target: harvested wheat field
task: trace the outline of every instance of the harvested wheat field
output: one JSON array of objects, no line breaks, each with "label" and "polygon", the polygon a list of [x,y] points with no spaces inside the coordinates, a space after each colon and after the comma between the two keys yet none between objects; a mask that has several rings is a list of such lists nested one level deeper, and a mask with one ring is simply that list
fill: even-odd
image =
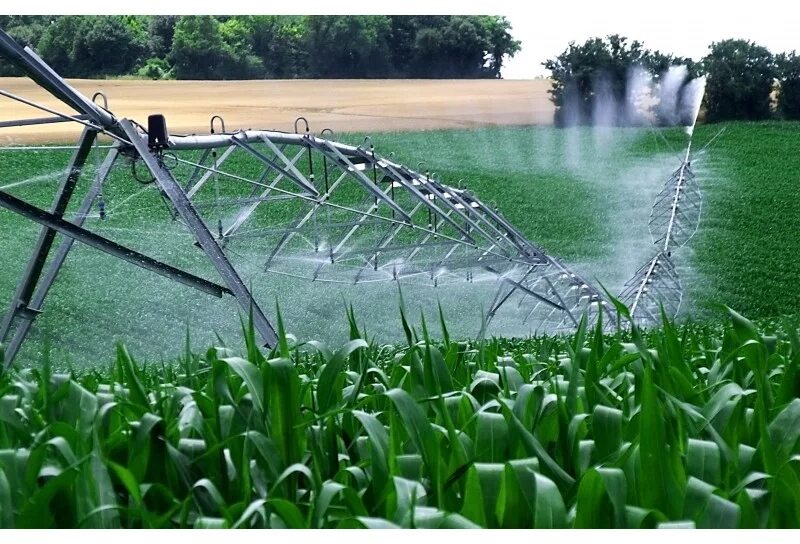
[{"label": "harvested wheat field", "polygon": [[[164,113],[172,133],[208,132],[211,115],[222,115],[228,130],[243,128],[259,128],[293,131],[293,122],[299,116],[306,116],[314,133],[328,127],[337,132],[373,132],[501,125],[548,124],[552,122],[553,109],[547,94],[550,84],[548,80],[273,80],[238,81],[70,80],[73,85],[89,97],[99,90],[107,95],[110,111],[145,123],[148,113]],[[1,130],[0,135],[4,144],[74,141],[79,129],[75,123],[54,124]],[[0,88],[66,113],[68,109],[26,78],[0,78]],[[3,97],[0,101],[0,120],[48,116],[48,114]]]}]

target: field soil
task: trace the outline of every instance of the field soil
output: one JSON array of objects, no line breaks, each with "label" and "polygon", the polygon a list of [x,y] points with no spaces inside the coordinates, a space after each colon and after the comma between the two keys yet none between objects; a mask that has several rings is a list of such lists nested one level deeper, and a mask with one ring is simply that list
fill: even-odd
[{"label": "field soil", "polygon": [[[307,118],[314,133],[329,128],[337,132],[379,132],[508,125],[551,124],[554,109],[548,97],[549,80],[274,80],[238,81],[69,80],[71,84],[89,97],[99,90],[107,95],[109,109],[116,114],[145,123],[149,113],[164,113],[172,133],[208,132],[210,116],[219,115],[224,118],[227,130],[254,128],[294,131],[293,122],[299,115]],[[75,122],[0,130],[0,145],[66,142],[74,141],[81,129]],[[0,78],[0,88],[65,113],[71,113],[69,109],[26,78]],[[6,98],[0,98],[0,120],[41,117],[49,114]]]}]

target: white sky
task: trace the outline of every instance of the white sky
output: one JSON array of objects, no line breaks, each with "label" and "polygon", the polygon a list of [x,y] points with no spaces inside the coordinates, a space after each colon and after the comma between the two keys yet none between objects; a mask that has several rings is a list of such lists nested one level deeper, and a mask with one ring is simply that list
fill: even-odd
[{"label": "white sky", "polygon": [[646,47],[697,59],[705,55],[710,42],[728,38],[744,38],[753,40],[775,52],[800,50],[800,0],[555,0],[373,0],[366,2],[347,0],[304,0],[300,2],[280,2],[265,0],[237,0],[233,2],[205,2],[192,0],[77,0],[66,3],[61,0],[1,0],[0,13],[51,14],[79,13],[96,14],[183,14],[195,13],[226,14],[505,14],[512,23],[514,36],[522,42],[522,51],[503,68],[505,78],[524,79],[546,74],[541,62],[562,52],[571,40],[581,42],[590,37],[618,33],[643,42]]},{"label": "white sky", "polygon": [[623,0],[584,2],[565,0],[555,0],[546,2],[520,2],[516,5],[503,5],[504,13],[511,21],[515,38],[522,41],[522,50],[506,64],[502,73],[505,78],[524,79],[548,73],[540,64],[563,51],[570,41],[582,42],[591,37],[617,33],[642,42],[649,48],[698,60],[708,52],[708,46],[713,42],[728,38],[743,38],[752,40],[768,48],[774,53],[800,49],[800,2],[764,1],[733,2],[698,0],[666,0],[659,2],[648,0]]}]

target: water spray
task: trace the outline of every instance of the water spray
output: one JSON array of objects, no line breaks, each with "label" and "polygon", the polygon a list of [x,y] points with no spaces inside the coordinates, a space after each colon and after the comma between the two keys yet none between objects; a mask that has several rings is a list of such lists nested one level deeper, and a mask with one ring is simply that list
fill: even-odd
[{"label": "water spray", "polygon": [[673,252],[686,245],[698,229],[702,207],[702,194],[691,167],[692,157],[692,140],[705,88],[705,78],[701,77],[682,85],[681,100],[690,113],[690,122],[683,127],[689,139],[679,167],[669,178],[657,196],[651,210],[648,226],[656,248],[655,253],[634,274],[625,284],[618,298],[628,306],[632,321],[640,326],[657,326],[661,321],[661,308],[668,317],[675,317],[679,311],[683,296],[683,287],[673,261]]}]

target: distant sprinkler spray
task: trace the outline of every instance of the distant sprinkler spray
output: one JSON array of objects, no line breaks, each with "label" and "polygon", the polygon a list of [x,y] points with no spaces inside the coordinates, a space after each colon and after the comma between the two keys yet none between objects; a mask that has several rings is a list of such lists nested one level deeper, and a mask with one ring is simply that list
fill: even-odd
[{"label": "distant sprinkler spray", "polygon": [[670,317],[677,315],[683,296],[683,288],[672,259],[675,250],[685,245],[698,229],[702,203],[702,195],[691,167],[692,138],[705,88],[705,77],[690,80],[683,87],[680,94],[681,112],[686,112],[684,128],[689,138],[680,166],[669,178],[657,196],[652,207],[648,226],[656,247],[655,254],[628,280],[619,296],[620,300],[628,306],[633,322],[641,325],[654,326],[661,322],[661,308]]}]

